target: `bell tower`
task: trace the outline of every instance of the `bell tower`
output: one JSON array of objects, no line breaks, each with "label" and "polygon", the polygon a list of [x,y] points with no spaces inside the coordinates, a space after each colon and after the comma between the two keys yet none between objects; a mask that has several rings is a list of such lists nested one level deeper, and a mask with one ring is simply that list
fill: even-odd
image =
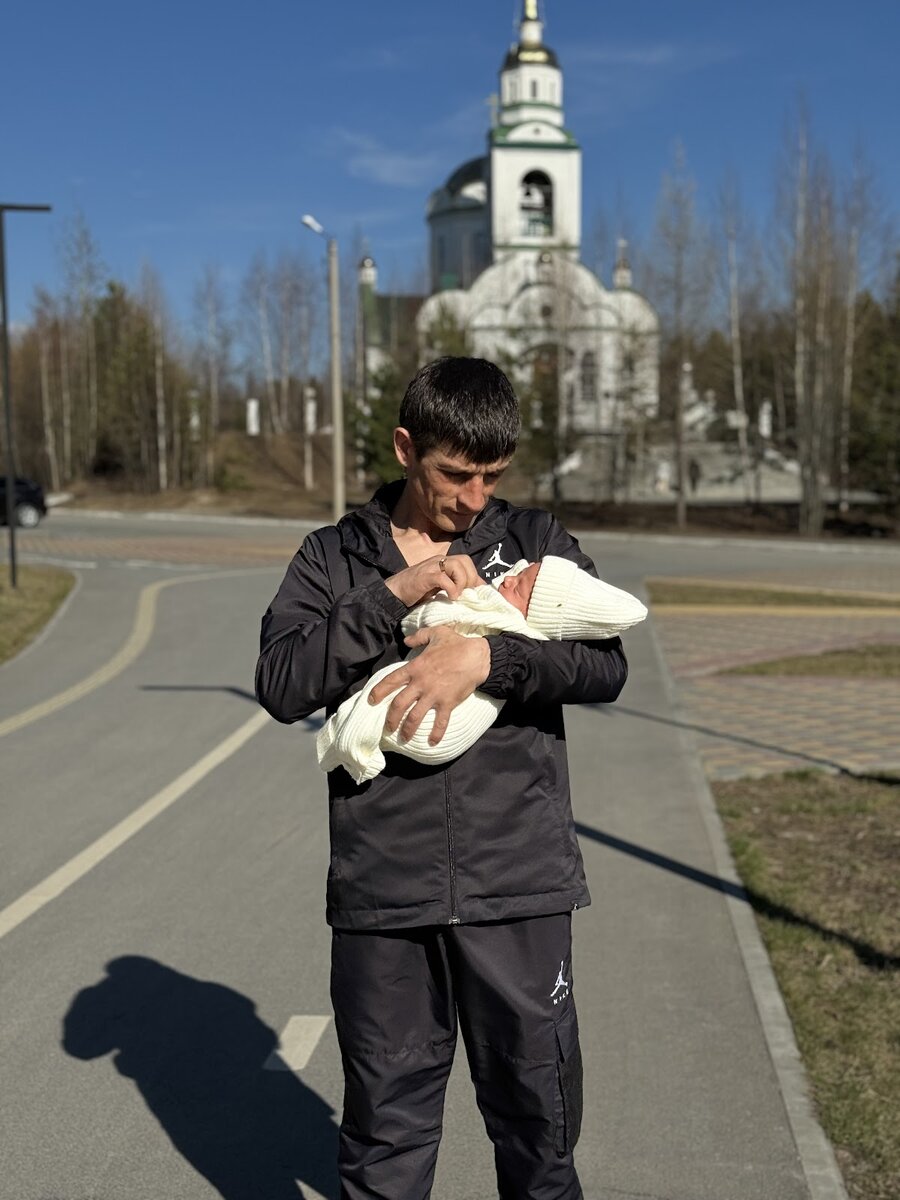
[{"label": "bell tower", "polygon": [[491,225],[494,261],[499,261],[512,252],[524,249],[561,249],[574,258],[579,257],[581,233],[581,148],[565,126],[563,106],[563,75],[555,52],[544,44],[544,25],[537,0],[523,0],[517,42],[510,48],[500,73],[500,105],[498,122],[490,133],[491,181]]}]

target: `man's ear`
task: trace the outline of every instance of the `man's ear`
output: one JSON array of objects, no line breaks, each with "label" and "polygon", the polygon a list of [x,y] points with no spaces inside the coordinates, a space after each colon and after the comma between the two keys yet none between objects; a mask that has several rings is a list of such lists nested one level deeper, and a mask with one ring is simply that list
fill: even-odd
[{"label": "man's ear", "polygon": [[415,450],[411,436],[406,428],[398,427],[394,430],[393,438],[394,452],[398,461],[404,468],[408,468],[415,459]]}]

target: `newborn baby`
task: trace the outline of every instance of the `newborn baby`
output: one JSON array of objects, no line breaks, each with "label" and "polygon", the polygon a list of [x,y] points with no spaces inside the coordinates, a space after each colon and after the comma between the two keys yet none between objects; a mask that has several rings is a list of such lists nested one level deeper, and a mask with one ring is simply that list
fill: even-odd
[{"label": "newborn baby", "polygon": [[[493,583],[465,589],[456,601],[442,593],[412,609],[400,624],[405,637],[425,626],[453,624],[459,634],[472,637],[507,632],[521,634],[537,640],[595,640],[613,637],[645,619],[648,610],[636,597],[593,577],[568,560],[548,555],[542,562],[528,563],[524,559]],[[344,701],[323,727],[317,738],[318,765],[327,772],[342,765],[358,784],[374,778],[385,766],[384,751],[393,751],[423,763],[439,765],[458,757],[492,725],[504,702],[476,691],[453,710],[444,738],[435,746],[428,741],[434,722],[434,712],[428,712],[410,741],[402,741],[398,732],[388,733],[383,728],[392,696],[373,706],[367,702],[370,691],[385,677],[399,668],[397,662],[376,672],[361,691]]]}]

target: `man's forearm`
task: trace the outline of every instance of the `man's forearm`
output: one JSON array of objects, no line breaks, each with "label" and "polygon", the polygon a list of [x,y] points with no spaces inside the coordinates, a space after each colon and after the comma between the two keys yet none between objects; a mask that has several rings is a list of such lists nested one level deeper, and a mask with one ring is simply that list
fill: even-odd
[{"label": "man's forearm", "polygon": [[617,698],[627,678],[627,663],[620,638],[597,641],[536,642],[516,634],[503,634],[487,638],[491,652],[491,671],[479,690],[495,698],[525,703],[534,702],[567,704],[612,702]]},{"label": "man's forearm", "polygon": [[324,707],[335,707],[355,684],[369,676],[373,664],[395,640],[397,624],[408,609],[380,581],[353,589],[342,596],[325,616],[276,630],[267,638],[264,624],[263,646],[256,669],[256,693],[260,703],[279,721],[292,723]]}]

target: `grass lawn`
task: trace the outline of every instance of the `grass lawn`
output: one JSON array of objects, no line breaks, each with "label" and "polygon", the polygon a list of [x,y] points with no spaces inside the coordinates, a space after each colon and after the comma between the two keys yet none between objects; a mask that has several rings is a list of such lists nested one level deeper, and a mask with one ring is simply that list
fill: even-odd
[{"label": "grass lawn", "polygon": [[659,578],[646,580],[651,603],[658,605],[722,605],[770,607],[821,607],[885,608],[900,609],[900,597],[887,594],[883,597],[846,592],[781,589],[774,587],[722,584],[706,581],[694,583]]},{"label": "grass lawn", "polygon": [[751,897],[812,1084],[821,1121],[835,1148],[852,1200],[896,1200],[900,1195],[900,877],[897,864],[900,853],[900,786],[809,772],[757,779],[712,783],[740,875]]},{"label": "grass lawn", "polygon": [[68,572],[54,567],[18,567],[18,586],[15,591],[9,587],[8,567],[4,564],[0,581],[0,663],[8,660],[36,636],[57,610],[75,584],[74,576]]},{"label": "grass lawn", "polygon": [[799,655],[731,668],[721,674],[738,675],[821,676],[844,677],[862,677],[896,679],[900,678],[900,644],[864,646],[835,650],[812,655]]}]

